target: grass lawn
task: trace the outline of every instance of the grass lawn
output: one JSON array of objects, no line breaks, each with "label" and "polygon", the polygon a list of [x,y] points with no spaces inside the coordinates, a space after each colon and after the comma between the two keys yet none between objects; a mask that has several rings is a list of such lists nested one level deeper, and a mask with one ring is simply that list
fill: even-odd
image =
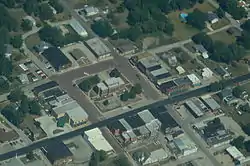
[{"label": "grass lawn", "polygon": [[227,44],[230,44],[236,41],[236,38],[235,37],[230,35],[225,31],[221,31],[221,32],[216,33],[212,35],[209,36],[212,38],[215,42],[215,40],[220,41]]},{"label": "grass lawn", "polygon": [[39,44],[41,40],[40,39],[38,34],[36,33],[32,35],[27,38],[26,38],[25,42],[27,46],[31,51],[35,45]]},{"label": "grass lawn", "polygon": [[211,26],[214,30],[219,29],[229,24],[230,22],[225,18],[220,19],[217,23],[212,24]]},{"label": "grass lawn", "polygon": [[236,66],[229,66],[229,72],[231,72],[233,77],[247,74],[249,72],[248,69],[248,65],[243,63],[237,63]]},{"label": "grass lawn", "polygon": [[247,83],[243,85],[240,87],[244,90],[246,90],[250,95],[250,83]]}]

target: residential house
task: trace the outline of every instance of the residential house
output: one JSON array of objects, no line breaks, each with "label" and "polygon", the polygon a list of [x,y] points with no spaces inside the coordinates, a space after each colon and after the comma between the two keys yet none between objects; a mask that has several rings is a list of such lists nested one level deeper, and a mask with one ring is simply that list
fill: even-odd
[{"label": "residential house", "polygon": [[209,58],[208,52],[204,47],[203,45],[199,44],[195,44],[193,47],[196,51],[198,53],[205,59]]}]

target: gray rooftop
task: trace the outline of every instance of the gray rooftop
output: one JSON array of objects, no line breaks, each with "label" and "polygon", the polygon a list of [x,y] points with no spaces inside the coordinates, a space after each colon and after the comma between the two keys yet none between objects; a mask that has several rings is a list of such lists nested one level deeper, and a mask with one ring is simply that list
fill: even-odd
[{"label": "gray rooftop", "polygon": [[155,117],[151,114],[152,113],[148,111],[150,110],[145,110],[140,112],[139,111],[138,115],[145,123],[149,123],[155,119]]},{"label": "gray rooftop", "polygon": [[97,37],[90,39],[86,41],[87,46],[91,49],[93,53],[95,53],[97,57],[104,56],[102,55],[110,54],[111,52],[111,50]]},{"label": "gray rooftop", "polygon": [[149,68],[157,65],[160,65],[159,60],[158,58],[154,57],[148,57],[144,58],[139,60],[139,61],[145,68]]},{"label": "gray rooftop", "polygon": [[160,68],[160,69],[152,71],[151,70],[151,74],[155,77],[163,74],[169,73],[165,68]]},{"label": "gray rooftop", "polygon": [[204,46],[200,44],[196,44],[195,46],[194,44],[194,48],[200,52],[202,53],[206,53],[207,51],[204,47]]},{"label": "gray rooftop", "polygon": [[215,110],[219,109],[222,107],[210,96],[202,96],[201,98],[205,103],[209,108],[210,106],[210,109]]},{"label": "gray rooftop", "polygon": [[193,102],[194,101],[189,100],[184,103],[190,108],[188,109],[191,109],[198,117],[204,115],[204,113],[200,110],[201,109],[197,107]]}]

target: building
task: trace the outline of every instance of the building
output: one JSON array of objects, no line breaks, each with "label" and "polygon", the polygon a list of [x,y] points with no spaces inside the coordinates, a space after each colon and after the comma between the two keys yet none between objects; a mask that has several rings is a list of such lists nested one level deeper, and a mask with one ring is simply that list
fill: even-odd
[{"label": "building", "polygon": [[123,133],[125,133],[129,136],[129,140],[132,142],[136,142],[137,140],[137,136],[133,131],[133,129],[128,122],[124,119],[120,119],[119,121],[126,130],[127,131]]},{"label": "building", "polygon": [[231,157],[235,160],[242,161],[246,159],[244,155],[234,146],[231,146],[226,149],[226,150]]},{"label": "building", "polygon": [[150,154],[148,158],[143,162],[143,165],[147,165],[162,161],[163,160],[168,158],[169,156],[166,151],[162,148],[160,149],[158,149],[154,151],[150,152]]},{"label": "building", "polygon": [[157,88],[163,93],[169,94],[173,92],[177,88],[177,84],[173,81],[167,81],[169,82],[165,82],[159,85],[157,85]]},{"label": "building", "polygon": [[70,22],[70,24],[69,24],[74,30],[77,34],[83,37],[87,37],[88,35],[87,31],[83,28],[81,24],[75,19],[71,19]]},{"label": "building", "polygon": [[185,102],[185,105],[193,116],[196,118],[200,117],[204,115],[204,112],[196,105],[195,105],[193,101],[189,100]]},{"label": "building", "polygon": [[202,71],[202,73],[201,74],[203,79],[209,79],[213,77],[213,73],[210,69],[206,67],[207,68],[203,68]]},{"label": "building", "polygon": [[209,23],[213,24],[219,21],[219,18],[216,13],[215,13],[211,11],[210,10],[207,14],[207,18],[209,22]]},{"label": "building", "polygon": [[179,75],[184,74],[186,72],[184,68],[181,66],[177,66],[176,68],[176,72],[177,71]]},{"label": "building", "polygon": [[4,54],[7,59],[10,59],[13,51],[13,46],[9,44],[5,44],[4,47],[5,49],[5,53]]},{"label": "building", "polygon": [[88,140],[88,141],[92,146],[95,150],[103,150],[107,153],[110,154],[114,152],[114,149],[113,148],[109,143],[104,137],[102,134],[101,130],[99,128],[95,128],[84,132],[84,138]]},{"label": "building", "polygon": [[179,152],[180,156],[186,156],[191,154],[197,152],[198,149],[194,142],[193,142],[185,135],[180,137],[179,137],[173,140],[173,141]]},{"label": "building", "polygon": [[86,41],[85,40],[86,45],[93,53],[96,57],[98,59],[103,59],[108,57],[111,56],[111,50],[102,42],[100,38],[96,37],[91,39],[90,39]]},{"label": "building", "polygon": [[42,54],[48,61],[56,71],[58,71],[66,68],[71,66],[72,63],[71,62],[64,54],[59,48],[55,47],[49,47],[48,49],[44,50]]},{"label": "building", "polygon": [[54,166],[66,166],[68,163],[72,161],[73,155],[66,145],[62,142],[58,141],[53,141],[53,143],[49,143],[49,144],[45,146],[41,149],[45,155],[51,163]]},{"label": "building", "polygon": [[201,84],[201,82],[199,78],[194,74],[191,74],[187,75],[187,78],[191,81],[193,86],[200,86]]},{"label": "building", "polygon": [[108,87],[106,86],[107,85],[102,82],[101,82],[96,85],[97,87],[97,91],[96,92],[99,96],[103,96],[108,95],[109,91]]},{"label": "building", "polygon": [[196,51],[198,53],[205,59],[209,58],[208,52],[204,47],[204,46],[200,44],[196,44],[195,43],[194,48]]},{"label": "building", "polygon": [[82,108],[77,104],[75,104],[75,108],[67,111],[66,114],[67,119],[68,117],[69,123],[72,127],[77,127],[81,125],[86,124],[86,123],[88,120],[88,115],[83,108]]},{"label": "building", "polygon": [[27,74],[23,74],[25,73],[18,75],[18,78],[22,84],[29,84],[29,80]]},{"label": "building", "polygon": [[156,57],[151,56],[149,57],[148,57],[140,59],[138,63],[137,64],[138,69],[143,73],[147,75],[149,75],[150,72],[162,68],[161,64],[159,63],[159,59]]},{"label": "building", "polygon": [[207,95],[203,95],[205,96],[201,96],[201,100],[205,103],[205,105],[211,109],[213,111],[219,110],[221,107],[212,97],[213,96]]},{"label": "building", "polygon": [[220,98],[226,103],[229,105],[233,104],[234,103],[238,102],[238,99],[234,96],[233,95],[233,91],[231,87],[228,87],[224,89],[219,93]]},{"label": "building", "polygon": [[232,77],[231,76],[231,75],[228,71],[228,70],[221,66],[215,69],[215,70],[217,74],[218,74],[225,79],[228,78]]},{"label": "building", "polygon": [[159,68],[161,69],[154,70],[150,72],[148,76],[149,76],[150,80],[155,83],[160,84],[167,81],[165,80],[167,79],[172,75],[164,68]]},{"label": "building", "polygon": [[111,42],[114,46],[116,48],[116,52],[120,55],[121,55],[121,56],[134,54],[137,48],[131,41],[124,39],[117,39],[119,40],[111,41]]},{"label": "building", "polygon": [[44,52],[43,51],[49,48],[50,47],[52,46],[48,43],[44,41],[41,41],[39,44],[34,46],[34,50],[38,53],[40,54]]},{"label": "building", "polygon": [[104,81],[104,83],[108,88],[108,93],[111,93],[121,88],[124,88],[122,87],[126,84],[125,83],[120,77],[112,77]]},{"label": "building", "polygon": [[149,123],[156,119],[151,113],[148,109],[142,111],[138,113],[137,113],[140,118],[145,122],[146,123],[144,124]]},{"label": "building", "polygon": [[23,20],[27,20],[30,21],[30,22],[33,28],[34,27],[36,26],[36,21],[33,17],[28,15],[29,16],[25,16],[23,19]]},{"label": "building", "polygon": [[67,29],[64,25],[60,25],[56,27],[59,29],[63,36],[64,36],[70,33],[69,30],[70,29]]},{"label": "building", "polygon": [[32,91],[37,95],[38,95],[43,92],[45,91],[59,86],[59,84],[58,83],[54,81],[49,81],[51,82],[48,82],[39,86],[35,87]]},{"label": "building", "polygon": [[89,16],[93,16],[99,13],[99,9],[95,7],[91,6],[88,6],[84,8],[84,11],[85,15],[89,17]]}]

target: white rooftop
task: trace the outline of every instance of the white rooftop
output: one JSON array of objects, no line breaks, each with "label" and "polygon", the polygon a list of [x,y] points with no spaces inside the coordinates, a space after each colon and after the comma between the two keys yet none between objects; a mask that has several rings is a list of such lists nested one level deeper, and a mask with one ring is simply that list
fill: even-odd
[{"label": "white rooftop", "polygon": [[193,85],[200,84],[201,82],[198,77],[194,74],[190,74],[186,76],[188,77],[187,78],[191,81]]},{"label": "white rooftop", "polygon": [[202,77],[205,78],[209,78],[213,77],[213,73],[210,69],[206,67],[207,68],[202,69]]},{"label": "white rooftop", "polygon": [[146,110],[139,112],[138,115],[145,123],[149,123],[155,119],[155,117],[150,113],[152,112],[148,112],[150,111],[146,109]]},{"label": "white rooftop", "polygon": [[70,118],[72,120],[75,122],[79,121],[86,120],[88,119],[88,115],[82,107],[81,108],[79,104],[78,106],[73,109],[69,110],[66,112],[67,114]]},{"label": "white rooftop", "polygon": [[66,104],[59,107],[57,107],[52,110],[56,111],[54,112],[58,114],[69,112],[67,111],[83,111],[85,112],[81,106],[74,100]]},{"label": "white rooftop", "polygon": [[182,74],[185,73],[185,69],[181,66],[177,66],[176,69],[178,73],[178,74]]},{"label": "white rooftop", "polygon": [[151,152],[149,158],[142,164],[145,165],[149,164],[160,161],[168,157],[168,155],[164,149],[162,147],[161,149],[157,149],[157,150]]},{"label": "white rooftop", "polygon": [[70,26],[80,35],[84,37],[88,36],[88,33],[87,32],[82,26],[76,19],[71,19],[70,22]]},{"label": "white rooftop", "polygon": [[126,83],[119,77],[115,78],[117,77],[112,77],[104,81],[106,85],[110,88],[111,88],[123,85]]},{"label": "white rooftop", "polygon": [[97,84],[97,87],[103,91],[108,90],[108,87],[102,82],[101,82]]},{"label": "white rooftop", "polygon": [[89,130],[85,132],[85,136],[86,135],[89,142],[93,145],[96,150],[103,150],[107,152],[113,151],[113,149],[111,145],[109,143],[103,136],[101,130],[99,128],[95,128],[90,130]]},{"label": "white rooftop", "polygon": [[243,154],[234,146],[231,146],[226,149],[226,151],[234,158],[232,159],[240,160],[244,160],[245,158]]},{"label": "white rooftop", "polygon": [[179,150],[183,151],[191,149],[195,149],[197,148],[194,142],[191,141],[188,137],[184,135],[184,136],[179,137],[175,139],[174,140],[175,145],[179,148]]}]

